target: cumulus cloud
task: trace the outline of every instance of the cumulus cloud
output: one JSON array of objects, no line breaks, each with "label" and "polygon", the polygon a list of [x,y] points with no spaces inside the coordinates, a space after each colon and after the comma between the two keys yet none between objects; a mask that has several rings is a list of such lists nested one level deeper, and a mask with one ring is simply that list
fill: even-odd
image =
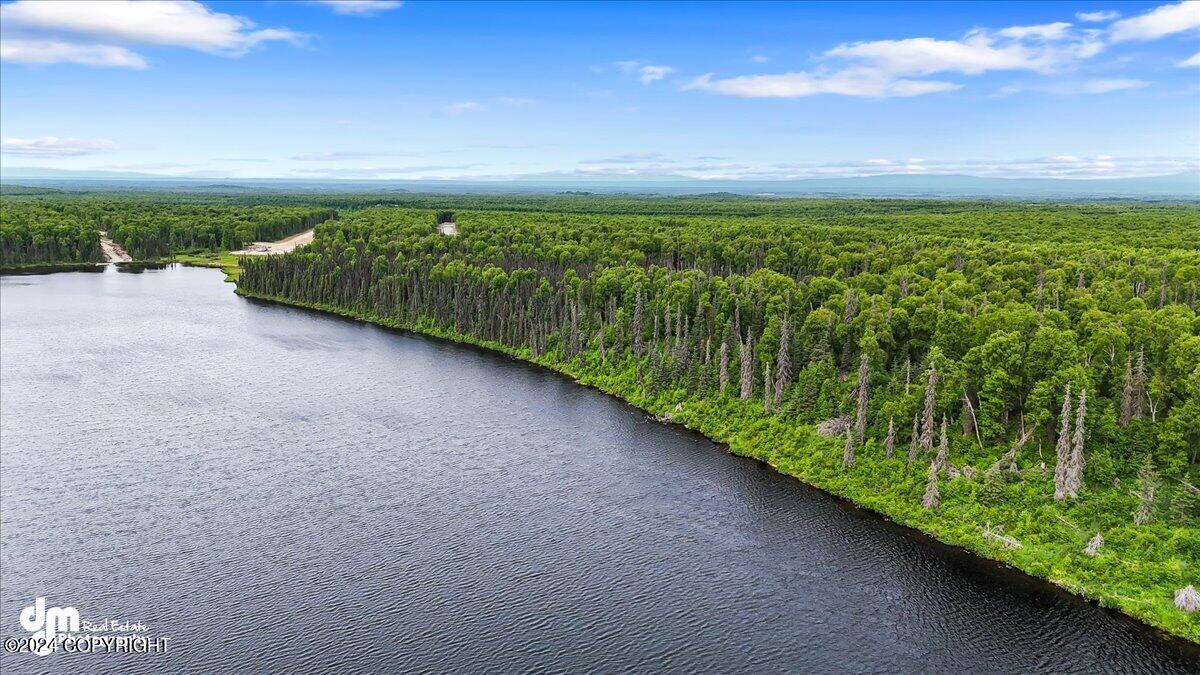
[{"label": "cumulus cloud", "polygon": [[1068,22],[1056,22],[1048,24],[1021,26],[1013,26],[999,30],[997,34],[1003,37],[1019,40],[1025,39],[1058,40],[1067,37],[1067,31],[1071,28],[1072,24]]},{"label": "cumulus cloud", "polygon": [[[703,90],[731,96],[789,98],[828,94],[873,98],[906,97],[950,91],[963,87],[945,75],[973,76],[1000,71],[1022,71],[1045,75],[1056,75],[1072,71],[1114,43],[1156,39],[1200,28],[1200,0],[1159,6],[1140,15],[1116,21],[1107,29],[1081,28],[1064,21],[1032,25],[1019,25],[996,29],[974,29],[957,39],[921,37],[841,43],[823,53],[814,68],[790,72],[744,75],[721,78],[712,73],[691,79],[683,89]],[[1149,83],[1131,78],[1109,78],[1062,86],[1057,93],[1096,94],[1144,87]],[[1116,20],[1120,15],[1112,11],[1079,12],[1080,21],[1094,22]],[[1037,87],[1008,86],[999,91],[1002,96]],[[1195,55],[1178,65],[1191,67],[1200,57]]]},{"label": "cumulus cloud", "polygon": [[[64,0],[20,0],[0,6],[0,23],[3,27],[4,58],[29,63],[67,62],[95,66],[145,68],[146,62],[140,55],[128,49],[124,45],[144,45],[177,47],[230,57],[241,56],[262,43],[276,41],[298,44],[305,39],[304,35],[285,28],[259,28],[248,18],[213,11],[198,2],[187,0],[98,0],[87,2]],[[48,47],[41,56],[37,52],[43,47]]]},{"label": "cumulus cloud", "polygon": [[1111,21],[1120,17],[1120,12],[1111,10],[1100,10],[1102,11],[1082,12],[1077,12],[1075,16],[1079,21],[1095,23]]},{"label": "cumulus cloud", "polygon": [[330,7],[336,14],[366,16],[398,8],[404,4],[398,0],[312,0],[312,2]]},{"label": "cumulus cloud", "polygon": [[1115,42],[1156,40],[1171,35],[1200,28],[1200,2],[1193,0],[1185,0],[1179,3],[1159,6],[1140,15],[1115,22],[1110,26],[1110,39]]},{"label": "cumulus cloud", "polygon": [[1046,24],[1013,26],[994,31],[975,29],[959,39],[942,39],[923,37],[843,43],[825,51],[816,69],[775,74],[749,75],[719,79],[710,74],[694,79],[684,87],[743,97],[799,97],[823,94],[876,98],[917,96],[960,89],[962,84],[942,79],[924,79],[937,74],[978,75],[993,71],[1030,71],[1045,74],[1069,69],[1079,62],[1100,52],[1105,47],[1097,31],[1076,31],[1069,22],[1055,22]]},{"label": "cumulus cloud", "polygon": [[945,81],[927,80],[893,79],[882,71],[869,69],[850,69],[831,73],[794,72],[777,74],[742,76],[715,80],[712,73],[695,78],[685,85],[685,89],[703,90],[745,98],[793,98],[825,94],[872,98],[907,97],[958,89],[961,85]]},{"label": "cumulus cloud", "polygon": [[1180,67],[1200,67],[1200,52],[1198,52],[1187,59],[1186,59],[1176,64]]},{"label": "cumulus cloud", "polygon": [[476,101],[464,101],[451,104],[445,107],[445,113],[452,116],[460,115],[466,112],[479,110],[482,109],[481,104]]},{"label": "cumulus cloud", "polygon": [[635,75],[643,85],[648,85],[656,81],[664,79],[668,75],[676,71],[670,66],[643,63],[639,61],[631,60],[627,61],[616,62],[617,69],[626,74]]},{"label": "cumulus cloud", "polygon": [[31,157],[64,157],[96,154],[111,151],[117,148],[116,144],[106,139],[95,139],[63,138],[51,136],[33,138],[6,138],[0,139],[0,151],[7,154]]},{"label": "cumulus cloud", "polygon": [[143,69],[147,67],[145,59],[140,55],[126,48],[112,45],[88,44],[80,44],[51,40],[23,39],[0,39],[0,60],[39,65],[58,63],[71,63],[93,67],[109,67]]},{"label": "cumulus cloud", "polygon": [[842,44],[828,51],[825,56],[855,60],[893,75],[926,75],[944,72],[972,75],[1001,70],[1024,70],[1040,72],[1053,72],[1099,53],[1104,45],[1093,33],[1071,33],[1067,31],[1071,24],[1058,23],[1034,26],[1013,26],[993,33],[975,29],[959,40],[942,40],[931,38],[915,38]]}]

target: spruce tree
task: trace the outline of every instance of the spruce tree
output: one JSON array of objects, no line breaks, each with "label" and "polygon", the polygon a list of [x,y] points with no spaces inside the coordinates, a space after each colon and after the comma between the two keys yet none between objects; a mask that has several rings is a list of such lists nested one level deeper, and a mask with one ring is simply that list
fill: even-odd
[{"label": "spruce tree", "polygon": [[924,399],[922,422],[919,446],[921,450],[929,451],[933,449],[934,415],[936,400],[936,391],[938,380],[936,364],[931,361],[928,373]]},{"label": "spruce tree", "polygon": [[752,342],[750,337],[747,337],[746,341],[742,346],[740,350],[740,400],[747,400],[752,396],[753,381]]},{"label": "spruce tree", "polygon": [[868,406],[870,393],[869,388],[869,363],[868,354],[865,349],[861,354],[856,393],[856,413],[854,427],[855,439],[860,445],[865,439],[865,434],[867,423]]},{"label": "spruce tree", "polygon": [[1059,501],[1065,499],[1068,494],[1068,465],[1070,461],[1071,445],[1069,434],[1070,430],[1071,404],[1070,383],[1066,386],[1060,418],[1060,423],[1056,447],[1056,463],[1054,476],[1055,490],[1054,498]]},{"label": "spruce tree", "polygon": [[936,509],[940,504],[940,496],[938,488],[938,469],[935,463],[931,463],[929,471],[929,475],[925,492],[922,501],[922,506],[926,509]]}]

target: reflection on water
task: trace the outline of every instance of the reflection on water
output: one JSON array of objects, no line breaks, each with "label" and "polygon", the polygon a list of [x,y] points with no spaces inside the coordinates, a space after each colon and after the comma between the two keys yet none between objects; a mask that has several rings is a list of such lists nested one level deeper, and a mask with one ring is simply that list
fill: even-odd
[{"label": "reflection on water", "polygon": [[172,637],[167,655],[4,657],[4,672],[327,671],[872,671],[992,672],[1045,671],[1196,672],[1197,649],[1008,569],[938,544],[741,458],[687,431],[654,423],[626,405],[550,373],[491,354],[318,314],[237,298],[216,270],[173,268],[141,274],[74,274],[0,279],[0,432],[3,470],[0,474],[0,634],[21,635],[17,614],[38,595],[89,617],[143,621],[154,634]]}]

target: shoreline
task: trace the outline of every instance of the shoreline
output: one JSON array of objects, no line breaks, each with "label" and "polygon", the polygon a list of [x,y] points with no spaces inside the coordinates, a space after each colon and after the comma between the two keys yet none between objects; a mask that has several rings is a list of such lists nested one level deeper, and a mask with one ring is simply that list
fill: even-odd
[{"label": "shoreline", "polygon": [[[234,290],[241,297],[320,312],[408,333],[422,335],[482,349],[555,372],[580,384],[603,392],[661,421],[687,429],[725,447],[729,453],[763,463],[779,474],[796,479],[808,486],[872,513],[889,522],[931,538],[941,544],[971,553],[978,557],[1018,571],[1033,579],[1038,579],[1075,597],[1136,620],[1165,640],[1180,640],[1200,658],[1200,619],[1183,616],[1181,621],[1171,624],[1156,621],[1153,611],[1138,612],[1135,605],[1122,604],[1120,595],[1114,592],[1104,592],[1039,573],[1012,557],[1005,548],[990,548],[985,544],[961,537],[937,527],[922,525],[900,513],[885,509],[883,503],[839,489],[809,472],[790,470],[779,457],[758,453],[748,447],[734,434],[721,433],[716,420],[706,420],[706,405],[685,405],[683,410],[675,411],[672,406],[653,407],[649,401],[626,398],[611,384],[570,371],[561,364],[536,357],[530,358],[519,350],[451,331],[408,325],[387,318],[341,308],[246,291],[239,287]],[[793,425],[788,425],[819,443],[828,441],[817,436],[815,432]]]}]

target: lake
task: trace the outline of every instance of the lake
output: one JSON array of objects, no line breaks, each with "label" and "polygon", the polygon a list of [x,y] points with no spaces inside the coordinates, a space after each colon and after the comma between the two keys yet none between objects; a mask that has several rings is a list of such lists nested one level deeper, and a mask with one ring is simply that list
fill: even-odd
[{"label": "lake", "polygon": [[4,654],[4,672],[434,671],[987,672],[1036,671],[1196,672],[1200,650],[1023,574],[933,541],[740,457],[688,430],[658,423],[622,402],[550,372],[493,353],[312,312],[239,298],[216,270],[173,267],[142,271],[0,277],[0,633],[6,638],[28,635],[17,616],[40,595],[52,606],[75,606],[84,620],[141,622],[149,635],[170,638],[166,654]]}]

